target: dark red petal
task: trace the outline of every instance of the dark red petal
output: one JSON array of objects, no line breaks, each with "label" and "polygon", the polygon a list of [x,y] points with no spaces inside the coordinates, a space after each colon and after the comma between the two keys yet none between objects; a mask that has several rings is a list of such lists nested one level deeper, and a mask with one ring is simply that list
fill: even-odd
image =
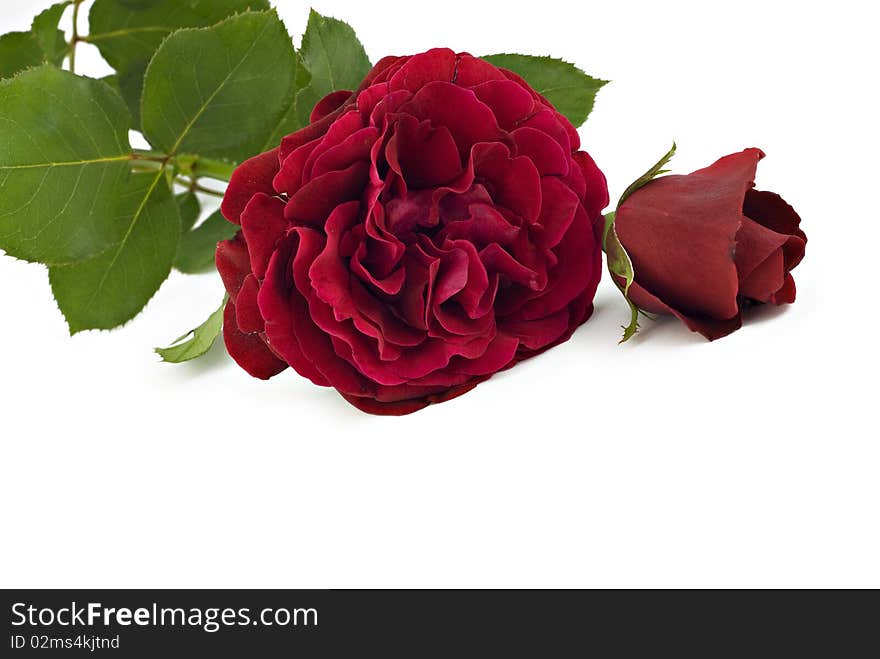
[{"label": "dark red petal", "polygon": [[269,260],[277,242],[284,235],[288,225],[284,217],[285,202],[277,197],[271,197],[262,193],[257,193],[251,200],[241,215],[242,231],[247,244],[252,272],[260,279],[264,277]]},{"label": "dark red petal", "polygon": [[754,190],[749,190],[746,194],[743,211],[745,216],[775,232],[799,238],[801,242],[789,242],[785,251],[786,263],[786,268],[790,270],[797,266],[804,256],[804,248],[807,241],[807,237],[800,227],[800,218],[793,208],[777,194],[770,192]]},{"label": "dark red petal", "polygon": [[514,337],[526,348],[530,350],[538,350],[556,341],[569,329],[570,319],[570,311],[566,308],[544,318],[533,320],[509,320],[502,323],[499,329],[505,334]]},{"label": "dark red petal", "polygon": [[546,317],[562,309],[587,290],[592,298],[601,276],[601,250],[596,240],[592,225],[582,207],[578,206],[573,220],[566,234],[554,251],[558,259],[558,265],[551,271],[546,290],[542,295],[531,300],[522,307],[520,314],[523,319],[530,320]]},{"label": "dark red petal", "polygon": [[320,139],[317,146],[311,153],[303,168],[303,178],[306,182],[318,175],[312,172],[317,159],[331,149],[342,144],[352,136],[365,127],[363,116],[355,109],[348,109],[335,119],[327,131]]},{"label": "dark red petal", "polygon": [[533,161],[541,176],[564,176],[568,174],[572,159],[570,155],[564,152],[558,142],[544,132],[533,128],[524,127],[516,130],[511,133],[516,149],[516,155],[527,157]]},{"label": "dark red petal", "polygon": [[551,109],[546,108],[533,114],[526,120],[519,123],[520,127],[528,127],[545,133],[555,140],[560,146],[564,153],[573,153],[571,137],[568,131],[563,127],[558,118],[558,113]]},{"label": "dark red petal", "polygon": [[389,87],[390,91],[406,89],[412,92],[416,92],[427,84],[434,81],[444,81],[451,82],[455,76],[456,55],[453,51],[445,48],[436,48],[420,54],[412,56],[389,80]]},{"label": "dark red petal", "polygon": [[430,404],[426,399],[412,399],[388,403],[380,402],[373,398],[353,396],[340,392],[343,398],[352,405],[361,411],[370,414],[381,416],[404,416],[422,410]]},{"label": "dark red petal", "polygon": [[448,82],[430,82],[420,89],[411,100],[402,107],[401,111],[410,113],[423,120],[429,120],[436,125],[443,125],[449,130],[458,146],[462,159],[467,158],[473,144],[501,139],[503,134],[498,125],[492,110],[471,91]]},{"label": "dark red petal", "polygon": [[215,263],[225,287],[230,296],[234,301],[245,279],[251,272],[250,259],[246,243],[240,231],[234,238],[219,243],[215,254]]},{"label": "dark red petal", "polygon": [[783,286],[787,270],[784,255],[784,250],[794,254],[803,254],[803,241],[797,237],[780,234],[745,217],[741,228],[737,235],[735,260],[740,280],[740,294],[757,301],[766,302]]},{"label": "dark red petal", "polygon": [[475,95],[484,103],[491,108],[496,117],[499,126],[505,130],[512,131],[520,121],[524,119],[535,111],[536,103],[532,95],[515,82],[506,79],[486,82],[471,88]]},{"label": "dark red petal", "polygon": [[535,223],[538,219],[541,207],[541,178],[533,162],[529,158],[520,156],[511,158],[507,147],[499,143],[477,145],[474,149],[474,168],[476,176],[487,180],[494,189],[493,199],[498,203],[521,217],[530,224]]},{"label": "dark red petal", "polygon": [[629,297],[639,308],[650,313],[665,314],[672,314],[684,323],[691,331],[699,333],[709,340],[713,341],[728,335],[742,327],[742,315],[739,310],[732,318],[724,319],[717,319],[702,315],[688,315],[670,307],[643,288],[637,282],[633,282],[629,290]]},{"label": "dark red petal", "polygon": [[365,77],[358,90],[362,90],[380,80],[386,79],[388,72],[398,65],[398,67],[407,61],[410,57],[390,56],[385,56],[376,63],[371,70]]},{"label": "dark red petal", "polygon": [[300,146],[289,153],[283,161],[280,168],[273,181],[273,187],[279,193],[293,194],[302,186],[304,178],[303,174],[306,164],[309,160],[312,153],[320,143],[320,139],[315,139]]},{"label": "dark red petal", "polygon": [[473,87],[491,81],[507,81],[507,79],[499,69],[485,60],[478,58],[466,53],[463,53],[458,56],[458,60],[455,72],[454,82],[463,87]]},{"label": "dark red petal", "polygon": [[462,164],[458,148],[449,130],[444,126],[434,126],[428,121],[420,122],[413,116],[402,116],[396,124],[394,133],[387,144],[385,152],[390,166],[404,178],[408,186],[414,188],[432,187],[449,183],[462,172]]},{"label": "dark red petal", "polygon": [[368,267],[364,265],[363,259],[366,254],[366,244],[362,242],[359,248],[352,257],[350,265],[352,272],[356,274],[361,280],[371,285],[380,291],[390,296],[397,295],[401,290],[405,280],[405,270],[402,268],[398,268],[392,271],[390,275],[382,278],[377,277]]},{"label": "dark red petal", "polygon": [[467,359],[463,357],[455,357],[451,360],[448,368],[452,371],[469,375],[484,376],[492,375],[508,366],[515,356],[519,342],[515,337],[499,333],[493,339],[486,349],[479,357],[472,359]]},{"label": "dark red petal", "polygon": [[403,416],[420,410],[430,405],[448,401],[460,396],[470,391],[487,378],[475,378],[467,383],[450,388],[440,394],[432,394],[421,397],[391,402],[383,402],[372,398],[351,396],[346,394],[342,394],[347,401],[362,411],[370,414],[386,416]]},{"label": "dark red petal", "polygon": [[279,150],[279,160],[282,162],[295,150],[305,144],[323,136],[341,113],[349,106],[345,103],[343,106],[319,120],[283,138]]},{"label": "dark red petal", "polygon": [[786,273],[785,280],[781,289],[771,298],[770,302],[775,305],[790,304],[794,302],[796,297],[796,288],[794,280],[790,273]]},{"label": "dark red petal", "polygon": [[496,243],[492,243],[480,252],[480,257],[488,272],[501,274],[510,281],[531,290],[540,290],[546,282],[540,274],[516,260],[509,252]]},{"label": "dark red petal", "polygon": [[233,173],[221,205],[221,212],[227,220],[236,224],[240,224],[240,216],[251,198],[258,193],[264,193],[270,195],[275,193],[272,182],[280,167],[278,148],[247,160],[237,167]]},{"label": "dark red petal", "polygon": [[228,353],[244,370],[254,377],[267,380],[287,368],[287,364],[276,357],[263,341],[259,334],[246,334],[240,331],[237,324],[235,304],[230,300],[226,305],[224,312],[223,334]]},{"label": "dark red petal", "polygon": [[542,200],[541,211],[538,223],[540,227],[536,242],[541,247],[551,248],[557,246],[568,230],[580,205],[578,197],[563,183],[557,178],[544,176],[541,180]]},{"label": "dark red petal", "polygon": [[293,222],[321,226],[335,207],[345,202],[359,198],[368,179],[369,171],[369,163],[361,161],[352,165],[345,170],[330,172],[310,181],[296,192],[287,204],[284,217]]},{"label": "dark red petal", "polygon": [[369,160],[372,147],[378,136],[378,130],[374,127],[370,126],[361,129],[350,135],[342,142],[328,149],[315,158],[313,165],[308,173],[309,178],[314,178],[322,175],[330,171],[345,169],[358,161],[365,161]]},{"label": "dark red petal", "polygon": [[580,167],[586,183],[586,191],[583,198],[583,204],[592,222],[601,216],[601,211],[609,205],[609,195],[606,177],[589,154],[580,150],[573,155],[573,159]]},{"label": "dark red petal", "polygon": [[264,331],[264,322],[259,310],[257,299],[260,287],[259,280],[252,274],[245,279],[236,299],[235,304],[237,325],[241,332],[246,333],[258,333]]},{"label": "dark red petal", "polygon": [[310,116],[310,124],[322,119],[338,109],[352,96],[353,92],[348,90],[340,90],[332,92],[319,101],[314,107]]},{"label": "dark red petal", "polygon": [[290,260],[296,248],[302,244],[301,236],[305,234],[317,242],[321,241],[317,232],[300,228],[280,244],[271,261],[258,297],[261,314],[266,319],[265,330],[267,340],[274,350],[300,374],[319,386],[329,386],[329,382],[310,360],[303,353],[296,330],[294,319],[298,318],[308,323],[308,308],[306,302],[294,285]]},{"label": "dark red petal", "polygon": [[758,302],[769,302],[777,292],[783,288],[786,274],[783,255],[781,250],[775,250],[767,258],[752,269],[740,282],[740,295]]},{"label": "dark red petal", "polygon": [[469,208],[469,216],[465,219],[451,222],[447,224],[437,237],[439,244],[448,239],[463,239],[472,243],[478,250],[494,242],[504,246],[513,243],[520,231],[519,227],[512,225],[504,215],[491,205],[484,203],[474,203]]}]

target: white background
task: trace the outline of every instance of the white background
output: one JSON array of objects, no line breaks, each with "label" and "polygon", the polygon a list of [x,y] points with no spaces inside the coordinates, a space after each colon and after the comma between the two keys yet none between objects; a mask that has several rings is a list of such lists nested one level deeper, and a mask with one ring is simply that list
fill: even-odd
[{"label": "white background", "polygon": [[[462,398],[401,419],[369,417],[289,371],[268,383],[252,379],[227,359],[219,342],[208,358],[183,366],[161,364],[151,350],[201,322],[223,296],[218,276],[172,276],[140,317],[119,331],[68,336],[42,267],[0,258],[0,585],[8,587],[880,587],[880,450],[877,427],[878,130],[876,16],[869,2],[503,2],[392,2],[316,1],[316,10],[351,22],[372,59],[445,45],[477,54],[509,51],[560,56],[613,83],[603,90],[581,137],[610,180],[612,198],[678,140],[674,170],[685,173],[745,147],[760,146],[769,155],[759,168],[758,187],[779,192],[800,211],[809,240],[805,262],[795,271],[799,301],[783,311],[760,310],[734,335],[710,344],[672,320],[653,323],[625,347],[615,344],[628,311],[607,278],[599,288],[594,317],[569,343],[491,380]],[[27,29],[32,15],[52,2],[3,1],[0,31]],[[298,43],[308,15],[306,3],[283,1],[278,10]],[[77,63],[90,74],[106,73],[95,50],[83,46]]]}]

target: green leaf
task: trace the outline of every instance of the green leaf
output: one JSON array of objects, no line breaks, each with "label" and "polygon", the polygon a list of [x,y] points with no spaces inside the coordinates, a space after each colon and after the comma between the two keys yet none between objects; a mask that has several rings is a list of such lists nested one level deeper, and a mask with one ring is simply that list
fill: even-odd
[{"label": "green leaf", "polygon": [[[640,310],[629,297],[629,290],[635,278],[634,269],[631,259],[621,242],[616,231],[615,222],[616,212],[606,214],[603,236],[603,248],[606,254],[607,266],[614,282],[625,298],[630,308],[631,318],[629,325],[623,328],[624,333],[620,343],[628,341],[639,330],[638,317]],[[626,189],[618,202],[618,209],[634,192],[648,184],[653,179],[667,171],[662,168],[673,158],[677,147],[674,143],[671,149],[653,166]]]},{"label": "green leaf", "polygon": [[104,82],[80,77],[45,64],[0,83],[0,248],[16,258],[47,263],[66,263],[93,256],[120,238],[113,211],[117,188],[129,173],[128,114],[120,97]]},{"label": "green leaf", "polygon": [[302,128],[307,124],[301,121],[298,112],[297,99],[299,92],[307,87],[311,80],[311,75],[305,67],[300,54],[298,52],[296,59],[293,90],[289,96],[286,109],[280,116],[275,126],[261,150],[266,151],[278,146],[284,137]]},{"label": "green leaf", "polygon": [[560,59],[516,54],[496,54],[482,57],[496,66],[510,70],[524,78],[534,89],[546,98],[576,127],[583,125],[593,108],[596,94],[609,81],[593,78],[575,66]]},{"label": "green leaf", "polygon": [[[134,109],[123,96],[123,92],[120,85],[120,78],[118,74],[114,73],[100,78],[100,80],[109,86],[118,94],[122,97],[128,107],[129,115],[131,115]],[[133,130],[139,130],[139,126],[134,123],[133,117],[130,122],[130,128]],[[139,108],[137,110],[139,113]]]},{"label": "green leaf", "polygon": [[305,67],[311,76],[311,83],[296,96],[296,112],[300,125],[307,125],[312,110],[317,102],[331,92],[342,90],[355,90],[370,70],[371,65],[364,49],[352,28],[346,23],[337,19],[324,16],[311,9],[306,30],[303,36],[300,51]]},{"label": "green leaf", "polygon": [[674,156],[678,147],[674,142],[671,149],[653,166],[626,189],[622,195],[618,203],[617,208],[619,208],[626,200],[630,196],[636,191],[644,186],[655,178],[668,172],[668,170],[663,169],[671,160]]},{"label": "green leaf", "polygon": [[250,10],[269,10],[269,2],[265,0],[95,0],[89,14],[89,34],[85,39],[96,46],[110,65],[118,71],[128,70],[135,62],[148,62],[165,38],[177,29],[211,26],[234,14]]},{"label": "green leaf", "polygon": [[88,329],[109,329],[125,323],[140,312],[170,273],[180,237],[180,221],[177,205],[166,182],[163,169],[153,172],[132,174],[129,183],[116,200],[116,221],[127,230],[114,245],[94,258],[73,264],[50,267],[50,281],[53,292],[72,334]]},{"label": "green leaf", "polygon": [[66,54],[68,45],[62,31],[58,29],[61,18],[66,8],[72,4],[71,0],[66,0],[51,6],[36,16],[32,24],[32,34],[39,45],[47,62],[60,66]]},{"label": "green leaf", "polygon": [[227,221],[220,212],[219,210],[212,214],[200,225],[193,230],[183,234],[175,263],[175,267],[180,271],[189,274],[195,274],[208,271],[215,267],[215,254],[218,242],[234,237],[238,230],[238,226]]},{"label": "green leaf", "polygon": [[276,126],[291,92],[296,64],[294,48],[284,26],[274,12],[242,14],[228,19],[211,28],[180,30],[168,38],[159,49],[147,69],[142,107],[142,121],[145,135],[153,146],[171,154],[184,152],[239,162],[259,152]]},{"label": "green leaf", "polygon": [[197,221],[201,211],[200,203],[196,194],[190,191],[176,195],[175,199],[177,203],[181,221],[181,232],[184,234],[190,231]]},{"label": "green leaf", "polygon": [[148,60],[141,60],[131,64],[128,68],[119,71],[116,76],[118,89],[130,112],[132,119],[132,128],[141,131],[141,100],[146,69],[148,64]]},{"label": "green leaf", "polygon": [[174,341],[171,346],[164,348],[156,348],[155,352],[161,356],[164,362],[175,363],[180,363],[195,359],[207,353],[211,348],[222,329],[224,309],[228,298],[224,297],[223,301],[218,309],[210,315],[208,319],[200,326],[188,332]]},{"label": "green leaf", "polygon": [[8,78],[28,68],[39,66],[44,60],[44,55],[37,41],[30,32],[11,32],[0,36],[0,78]]},{"label": "green leaf", "polygon": [[120,90],[132,114],[133,126],[141,130],[140,108],[145,72],[150,60],[165,38],[178,29],[211,26],[234,14],[250,10],[269,10],[268,0],[96,0],[89,13],[90,33],[85,40],[96,45],[104,57],[118,72]]}]

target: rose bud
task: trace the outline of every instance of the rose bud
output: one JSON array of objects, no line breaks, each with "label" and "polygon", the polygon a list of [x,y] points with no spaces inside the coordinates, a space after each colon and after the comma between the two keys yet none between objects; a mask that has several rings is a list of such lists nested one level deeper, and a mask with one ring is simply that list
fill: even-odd
[{"label": "rose bud", "polygon": [[[807,237],[799,227],[800,217],[778,194],[753,189],[757,165],[765,153],[754,148],[724,157],[710,166],[685,176],[666,176],[651,180],[673,152],[626,192],[605,234],[610,268],[618,284],[625,288],[627,297],[640,311],[677,316],[692,330],[713,341],[741,328],[743,310],[752,304],[787,304],[795,301],[795,283],[790,271],[803,259]],[[624,341],[635,331],[636,308],[633,309],[633,322],[624,335]]]},{"label": "rose bud", "polygon": [[242,225],[237,237],[219,244],[215,260],[231,299],[225,309],[224,337],[230,355],[251,375],[267,379],[289,366],[316,384],[335,387],[350,403],[370,413],[400,415],[461,395],[495,373],[567,340],[589,316],[601,271],[601,247],[591,228],[608,202],[605,178],[588,154],[579,150],[579,136],[568,121],[518,76],[472,56],[440,48],[410,57],[387,57],[377,64],[355,93],[335,93],[316,104],[308,127],[286,137],[279,148],[242,163],[233,176],[221,209],[228,220]]}]

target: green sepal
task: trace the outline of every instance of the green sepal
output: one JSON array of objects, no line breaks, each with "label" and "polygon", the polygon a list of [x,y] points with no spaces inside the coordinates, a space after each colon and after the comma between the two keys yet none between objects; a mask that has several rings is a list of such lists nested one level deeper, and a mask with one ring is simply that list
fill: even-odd
[{"label": "green sepal", "polygon": [[674,142],[671,149],[654,165],[646,172],[629,186],[622,195],[617,205],[617,209],[635,192],[657,177],[669,172],[664,168],[674,156],[678,147]]},{"label": "green sepal", "polygon": [[[630,257],[620,240],[615,227],[616,211],[604,215],[603,248],[606,255],[607,267],[615,284],[622,294],[630,308],[631,316],[629,325],[623,327],[624,332],[620,343],[624,343],[634,336],[639,329],[638,316],[640,312],[650,318],[651,316],[638,308],[629,296],[629,290],[635,279],[634,268]],[[664,168],[674,156],[677,146],[673,143],[672,148],[654,165],[627,188],[622,195],[617,205],[618,210],[631,195],[646,185],[657,177],[668,172]]]}]

